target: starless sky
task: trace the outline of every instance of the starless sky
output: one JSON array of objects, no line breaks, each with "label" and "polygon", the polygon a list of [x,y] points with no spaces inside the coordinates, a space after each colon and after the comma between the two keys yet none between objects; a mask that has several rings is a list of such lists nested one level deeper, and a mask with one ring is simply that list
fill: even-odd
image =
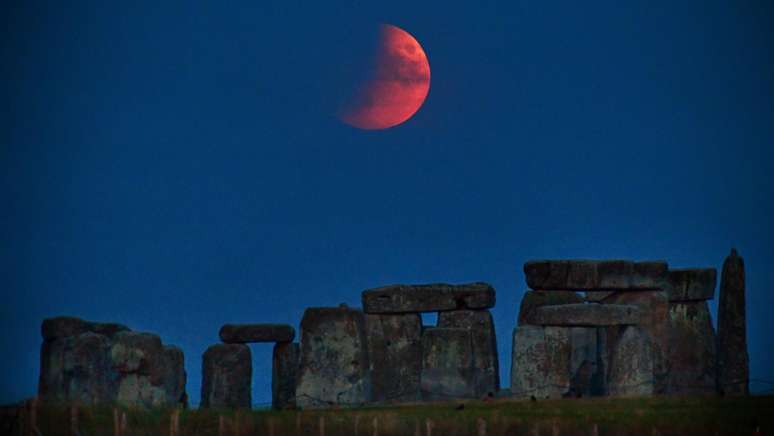
[{"label": "starless sky", "polygon": [[[138,331],[151,331],[184,350],[190,401],[199,402],[202,354],[224,323],[265,322],[298,324],[306,306],[360,305],[361,290],[392,283],[489,281],[497,290],[495,317],[503,387],[509,386],[511,334],[525,284],[521,265],[533,258],[602,258],[665,259],[674,267],[719,267],[733,245],[746,260],[750,364],[753,379],[774,379],[774,294],[772,290],[774,246],[774,3],[762,1],[640,2],[287,2],[59,2],[11,1],[0,9],[0,352],[0,403],[20,400],[37,392],[41,319],[59,314],[123,323]],[[423,46],[431,64],[432,81],[426,104],[407,123],[385,131],[358,131],[336,120],[337,106],[368,67],[370,40],[383,22],[408,30]],[[255,405],[270,401],[271,344],[253,345]],[[772,387],[753,383],[754,391]]]}]

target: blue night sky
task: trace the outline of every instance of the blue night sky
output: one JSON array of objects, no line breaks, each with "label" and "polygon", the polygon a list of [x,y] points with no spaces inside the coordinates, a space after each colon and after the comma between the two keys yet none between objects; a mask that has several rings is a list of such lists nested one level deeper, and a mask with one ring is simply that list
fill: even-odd
[{"label": "blue night sky", "polygon": [[[674,267],[719,267],[733,245],[745,259],[751,377],[774,380],[772,263],[774,259],[774,7],[771,2],[519,2],[348,2],[118,2],[19,2],[4,3],[0,14],[0,287],[4,297],[0,317],[0,404],[32,396],[37,389],[41,319],[59,314],[123,323],[136,330],[154,332],[185,350],[190,402],[199,403],[201,355],[226,322],[298,323],[306,306],[360,305],[361,290],[391,283],[487,281],[497,289],[496,323],[503,386],[509,386],[511,333],[525,284],[521,265],[532,258],[602,258],[665,259]],[[336,108],[368,67],[372,37],[379,23],[393,23],[414,35],[428,54],[432,75],[430,92],[422,109],[406,123],[384,131],[361,131],[337,120]],[[254,345],[253,403],[270,402],[271,344]],[[773,387],[752,383],[754,392]]]}]

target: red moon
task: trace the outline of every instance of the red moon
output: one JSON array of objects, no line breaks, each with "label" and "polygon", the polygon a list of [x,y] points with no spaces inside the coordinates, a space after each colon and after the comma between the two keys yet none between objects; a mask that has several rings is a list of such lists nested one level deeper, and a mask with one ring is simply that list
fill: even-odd
[{"label": "red moon", "polygon": [[380,34],[373,77],[369,78],[359,90],[348,106],[338,115],[341,120],[354,127],[370,130],[386,129],[405,122],[417,112],[425,100],[429,91],[430,81],[430,68],[426,54],[416,39],[407,32],[393,25],[383,24],[380,28]]}]

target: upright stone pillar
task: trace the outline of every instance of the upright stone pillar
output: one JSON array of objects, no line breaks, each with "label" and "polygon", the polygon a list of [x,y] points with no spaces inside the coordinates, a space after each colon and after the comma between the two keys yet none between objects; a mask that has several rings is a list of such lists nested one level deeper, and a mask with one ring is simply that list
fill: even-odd
[{"label": "upright stone pillar", "polygon": [[252,361],[249,346],[242,344],[218,344],[208,347],[203,356],[201,396],[201,408],[251,408],[251,393]]},{"label": "upright stone pillar", "polygon": [[295,394],[295,388],[299,363],[300,353],[299,343],[283,342],[277,342],[273,349],[272,382],[272,407],[275,409],[287,409],[296,407]]},{"label": "upright stone pillar", "polygon": [[361,311],[345,307],[334,308],[307,308],[301,322],[301,354],[300,365],[296,387],[296,404],[302,408],[322,408],[334,406],[358,406],[371,401],[371,378],[364,317]]},{"label": "upright stone pillar", "polygon": [[610,357],[610,366],[608,374],[608,395],[613,396],[631,397],[640,396],[648,396],[653,394],[655,389],[654,372],[654,349],[651,337],[644,328],[637,326],[628,326],[624,327],[610,327],[608,332],[619,331],[621,335],[615,338]]},{"label": "upright stone pillar", "polygon": [[732,249],[730,254],[724,261],[721,278],[718,317],[717,350],[718,358],[718,389],[721,393],[729,395],[749,395],[749,361],[746,337],[745,280],[744,262],[742,257],[738,256],[736,250]]},{"label": "upright stone pillar", "polygon": [[372,385],[372,402],[393,402],[420,401],[420,378],[422,367],[422,346],[421,342],[422,328],[421,316],[417,313],[407,314],[365,314],[365,322],[368,341],[368,346]]},{"label": "upright stone pillar", "polygon": [[449,400],[459,398],[474,398],[476,394],[475,384],[473,374],[473,354],[472,333],[469,329],[432,327],[424,330],[422,336],[422,358],[421,391],[423,400]]},{"label": "upright stone pillar", "polygon": [[470,330],[472,335],[474,381],[476,388],[476,395],[480,397],[497,392],[500,386],[499,375],[499,368],[496,338],[493,320],[491,314],[488,310],[456,310],[458,311],[440,312],[438,319],[438,327],[447,328],[462,328]]},{"label": "upright stone pillar", "polygon": [[571,383],[570,373],[572,350],[570,339],[570,327],[550,327],[527,325],[522,325],[514,328],[512,350],[511,388],[512,396],[520,398],[534,397],[540,399],[553,398],[560,398],[569,391]]}]

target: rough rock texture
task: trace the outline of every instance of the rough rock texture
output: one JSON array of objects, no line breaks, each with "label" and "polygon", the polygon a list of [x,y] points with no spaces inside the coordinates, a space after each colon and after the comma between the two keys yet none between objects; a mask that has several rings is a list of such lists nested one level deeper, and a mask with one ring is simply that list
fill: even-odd
[{"label": "rough rock texture", "polygon": [[717,352],[718,358],[718,391],[728,395],[749,395],[749,361],[746,334],[745,281],[744,261],[733,248],[730,254],[724,261],[721,278],[718,312]]},{"label": "rough rock texture", "polygon": [[300,356],[300,348],[298,343],[279,342],[275,344],[273,351],[272,380],[272,407],[275,409],[286,409],[295,408],[296,404],[295,397],[295,392]]},{"label": "rough rock texture", "polygon": [[710,300],[714,298],[717,272],[715,268],[707,268],[703,269],[673,269],[668,271],[663,288],[667,292],[670,302]]},{"label": "rough rock texture", "polygon": [[585,301],[590,302],[596,302],[594,303],[602,302],[606,298],[614,293],[613,291],[585,291]]},{"label": "rough rock texture", "polygon": [[526,317],[535,309],[539,307],[552,305],[573,304],[582,303],[584,298],[572,291],[528,291],[524,293],[520,306],[518,318],[518,325],[524,325]]},{"label": "rough rock texture", "polygon": [[[661,394],[665,392],[667,379],[668,369],[665,356],[669,343],[668,331],[669,327],[668,321],[669,303],[666,291],[631,291],[629,292],[618,292],[605,299],[603,304],[618,304],[633,305],[639,308],[641,315],[639,326],[650,336],[653,355],[653,367],[655,382],[655,388],[654,393]],[[605,343],[614,346],[616,342],[611,340]]]},{"label": "rough rock texture", "polygon": [[570,387],[568,395],[578,397],[598,396],[604,394],[604,378],[603,367],[599,357],[597,328],[581,327],[571,327],[569,331],[571,352],[570,357]]},{"label": "rough rock texture", "polygon": [[434,327],[424,329],[422,336],[422,355],[421,392],[423,400],[447,400],[457,398],[476,398],[476,389],[473,366],[474,358],[471,329]]},{"label": "rough rock texture", "polygon": [[569,391],[571,382],[570,378],[570,365],[572,348],[570,342],[570,329],[565,327],[549,327],[524,325],[516,328],[513,334],[511,378],[511,391],[513,396],[521,398],[560,398]]},{"label": "rough rock texture", "polygon": [[530,288],[537,290],[589,290],[593,291],[608,290],[620,291],[629,289],[648,290],[660,289],[667,271],[667,263],[662,261],[635,262],[623,260],[540,260],[525,262],[524,269],[527,283]]},{"label": "rough rock texture", "polygon": [[292,342],[295,336],[295,330],[292,326],[285,324],[227,324],[221,327],[219,334],[221,340],[225,343],[248,343],[271,342]]},{"label": "rough rock texture", "polygon": [[156,334],[131,332],[127,327],[117,324],[94,323],[71,317],[59,317],[44,320],[42,327],[41,369],[39,383],[39,396],[46,401],[76,401],[88,404],[117,402],[124,405],[152,407],[177,404],[185,398],[185,374],[182,351],[175,347],[164,346]]},{"label": "rough rock texture", "polygon": [[251,408],[251,400],[252,359],[249,347],[243,344],[216,344],[209,347],[203,355],[201,395],[200,408]]},{"label": "rough rock texture", "polygon": [[525,324],[540,325],[569,326],[599,326],[622,325],[635,325],[640,323],[641,315],[637,306],[630,305],[598,304],[585,304],[581,303],[551,306],[545,306],[534,309],[525,319]]},{"label": "rough rock texture", "polygon": [[438,317],[438,327],[445,328],[462,328],[470,330],[472,335],[474,381],[476,388],[476,395],[480,397],[497,392],[500,387],[498,354],[494,324],[491,314],[488,310],[462,310],[458,311],[441,312]]},{"label": "rough rock texture", "polygon": [[617,330],[621,332],[614,341],[614,345],[611,351],[610,362],[607,384],[607,391],[609,396],[642,396],[653,395],[655,388],[653,350],[652,342],[650,336],[644,329],[637,326],[628,326],[624,327],[611,327],[610,330]]},{"label": "rough rock texture", "polygon": [[422,366],[422,322],[419,314],[365,314],[365,320],[372,385],[372,402],[390,402],[417,401],[421,400],[420,391],[420,378]]},{"label": "rough rock texture", "polygon": [[678,303],[670,303],[668,319],[668,344],[665,357],[668,370],[665,394],[711,394],[715,392],[716,374],[716,363],[715,336],[707,301],[690,301]]},{"label": "rough rock texture", "polygon": [[495,291],[489,284],[477,282],[468,284],[452,285],[443,283],[419,285],[393,285],[367,290],[362,293],[362,300],[363,308],[366,313],[409,313],[443,311],[463,309],[486,309],[495,306]]},{"label": "rough rock texture", "polygon": [[302,408],[316,408],[334,406],[358,406],[371,400],[371,379],[364,317],[361,311],[344,307],[336,308],[306,308],[301,324],[301,360],[296,388],[296,404]]}]

